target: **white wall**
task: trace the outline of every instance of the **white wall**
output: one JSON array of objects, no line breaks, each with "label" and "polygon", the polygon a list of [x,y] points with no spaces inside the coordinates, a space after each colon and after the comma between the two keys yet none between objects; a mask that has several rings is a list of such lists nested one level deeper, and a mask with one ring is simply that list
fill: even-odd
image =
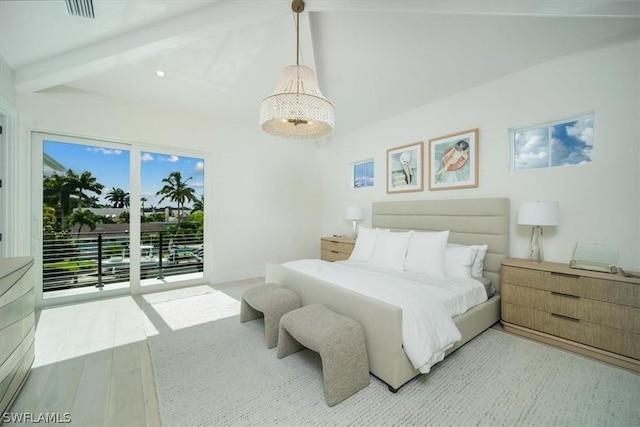
[{"label": "white wall", "polygon": [[[344,220],[346,206],[359,205],[366,210],[365,224],[371,224],[370,210],[372,201],[395,200],[506,197],[511,198],[511,257],[527,257],[530,228],[514,224],[519,202],[541,200],[560,201],[561,223],[557,228],[545,228],[545,256],[550,261],[569,262],[575,242],[595,242],[613,245],[619,249],[621,267],[640,270],[640,83],[640,41],[567,56],[500,79],[332,140],[323,151],[325,202],[322,230],[325,235],[349,231],[349,223]],[[385,194],[386,149],[423,140],[427,154],[428,139],[473,128],[479,128],[479,188],[428,192],[426,181],[424,193]],[[508,129],[588,112],[595,111],[594,164],[513,173],[509,167]],[[375,159],[375,188],[350,189],[350,163],[371,157]],[[425,163],[425,178],[429,175]]]},{"label": "white wall", "polygon": [[6,62],[4,58],[0,54],[0,94],[6,101],[12,105],[15,105],[16,101],[16,93],[13,76],[13,71]]},{"label": "white wall", "polygon": [[[135,142],[211,152],[210,163],[206,164],[205,201],[213,201],[210,222],[213,253],[206,258],[213,263],[214,281],[218,282],[262,275],[266,261],[280,262],[297,258],[318,256],[321,218],[321,184],[315,144],[275,139],[264,134],[256,123],[252,126],[245,126],[243,131],[225,130],[210,117],[191,113],[161,110],[69,89],[58,89],[47,93],[18,94],[19,125],[21,194],[30,194],[30,131],[37,130],[127,142]],[[21,234],[21,253],[29,253],[29,215],[41,215],[40,209],[31,213],[29,196],[16,200],[24,214],[14,232]]]}]

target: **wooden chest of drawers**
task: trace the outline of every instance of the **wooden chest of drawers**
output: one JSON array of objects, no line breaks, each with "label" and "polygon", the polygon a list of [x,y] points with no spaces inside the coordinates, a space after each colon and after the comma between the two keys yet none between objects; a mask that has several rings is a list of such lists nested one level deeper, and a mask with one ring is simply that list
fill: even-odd
[{"label": "wooden chest of drawers", "polygon": [[501,292],[501,317],[505,330],[534,338],[635,370],[640,372],[640,280],[617,275],[572,269],[565,264],[549,263],[533,263],[527,260],[510,259],[503,261]]},{"label": "wooden chest of drawers", "polygon": [[327,261],[336,261],[348,259],[352,252],[355,245],[355,240],[346,238],[325,237],[321,239],[321,259]]}]

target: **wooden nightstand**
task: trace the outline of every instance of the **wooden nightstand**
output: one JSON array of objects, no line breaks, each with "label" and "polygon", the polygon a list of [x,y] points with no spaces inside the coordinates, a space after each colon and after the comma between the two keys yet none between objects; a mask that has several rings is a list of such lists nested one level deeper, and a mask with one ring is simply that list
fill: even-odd
[{"label": "wooden nightstand", "polygon": [[506,331],[525,336],[640,372],[640,279],[619,275],[572,269],[568,265],[548,262],[538,263],[520,259],[508,259],[502,262],[501,303],[501,321]]},{"label": "wooden nightstand", "polygon": [[323,237],[321,240],[321,259],[327,261],[336,261],[348,259],[354,249],[355,243],[355,239],[349,238]]}]

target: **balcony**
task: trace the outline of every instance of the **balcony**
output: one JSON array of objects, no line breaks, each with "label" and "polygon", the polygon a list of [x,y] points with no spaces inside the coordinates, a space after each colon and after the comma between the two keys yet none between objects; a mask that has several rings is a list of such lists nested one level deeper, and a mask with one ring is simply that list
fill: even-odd
[{"label": "balcony", "polygon": [[[43,234],[43,292],[58,290],[88,287],[107,288],[110,284],[130,282],[130,240],[128,234],[120,232],[89,232],[68,234],[64,236],[57,234]],[[143,233],[141,237],[140,275],[141,279],[163,279],[167,277],[202,272],[204,253],[202,236],[195,233],[172,234],[162,231],[153,233]]]}]

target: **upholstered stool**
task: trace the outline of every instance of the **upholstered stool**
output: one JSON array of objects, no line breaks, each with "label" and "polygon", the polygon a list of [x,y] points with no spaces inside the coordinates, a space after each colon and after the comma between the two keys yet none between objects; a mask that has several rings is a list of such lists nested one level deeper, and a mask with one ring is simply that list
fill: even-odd
[{"label": "upholstered stool", "polygon": [[332,406],[342,401],[369,385],[369,367],[364,332],[361,325],[355,320],[338,314],[321,305],[313,304],[292,311],[281,317],[277,357],[282,358],[303,349],[305,347],[319,353],[322,360],[325,399],[328,406]]},{"label": "upholstered stool", "polygon": [[241,323],[259,318],[264,316],[265,332],[265,336],[267,348],[272,348],[276,346],[278,341],[279,322],[282,315],[300,307],[300,300],[297,294],[293,291],[280,287],[272,282],[249,289],[242,294],[240,318]]}]

